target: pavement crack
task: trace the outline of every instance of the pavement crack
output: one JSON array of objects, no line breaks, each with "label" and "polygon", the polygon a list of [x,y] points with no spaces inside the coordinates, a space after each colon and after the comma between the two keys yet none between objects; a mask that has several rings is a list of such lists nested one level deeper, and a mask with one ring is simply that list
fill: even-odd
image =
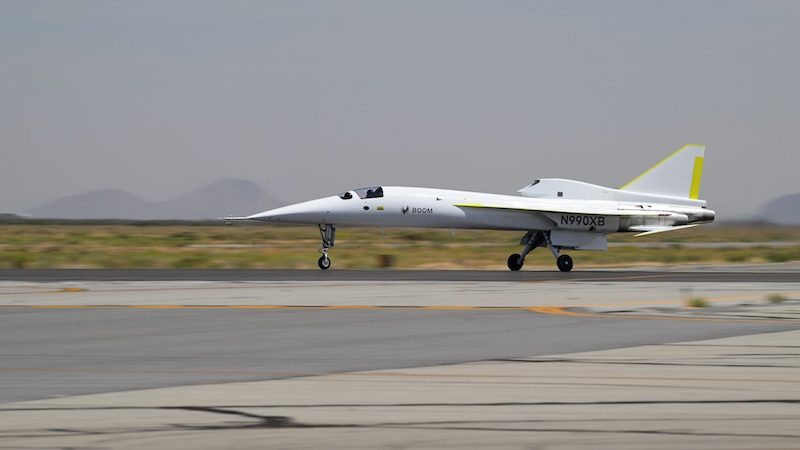
[{"label": "pavement crack", "polygon": [[566,359],[556,358],[538,358],[534,359],[516,358],[505,358],[503,359],[493,359],[492,362],[532,363],[561,363],[584,364],[613,365],[636,365],[659,366],[677,366],[700,367],[725,367],[748,368],[779,368],[796,369],[799,367],[795,365],[761,364],[723,363],[713,364],[666,362],[644,361],[630,361],[596,360]]},{"label": "pavement crack", "polygon": [[[172,432],[181,430],[202,431],[272,429],[420,429],[450,431],[480,431],[503,432],[607,434],[630,434],[676,436],[771,438],[798,439],[800,434],[707,432],[681,429],[653,429],[636,427],[637,420],[610,420],[601,418],[594,420],[544,420],[540,419],[520,420],[488,420],[484,419],[468,420],[410,421],[367,423],[329,423],[297,422],[289,416],[256,414],[241,409],[300,408],[360,408],[479,407],[550,406],[582,406],[688,404],[747,404],[762,403],[785,404],[800,404],[800,399],[742,399],[738,400],[637,400],[570,402],[547,401],[541,402],[429,403],[337,404],[263,405],[233,405],[199,406],[184,405],[162,406],[61,407],[39,408],[16,408],[0,409],[0,412],[35,411],[120,411],[124,410],[179,411],[199,412],[246,419],[242,421],[225,421],[207,424],[175,423],[164,423],[146,427],[113,427],[105,429],[55,428],[46,428],[35,430],[15,430],[19,433],[0,434],[0,438],[30,438],[60,436],[111,436],[134,433],[149,433]],[[619,422],[626,428],[613,429],[604,424]]]},{"label": "pavement crack", "polygon": [[[739,437],[762,438],[776,438],[795,439],[800,438],[799,434],[768,434],[746,433],[721,433],[678,430],[623,429],[615,430],[607,429],[556,428],[515,428],[485,427],[475,426],[471,427],[453,426],[428,426],[423,424],[417,425],[389,424],[376,424],[375,427],[390,428],[402,428],[448,430],[453,431],[481,431],[504,432],[541,432],[564,433],[620,434],[639,434],[654,435],[712,437]],[[481,423],[481,421],[476,421],[476,423]]]},{"label": "pavement crack", "polygon": [[637,405],[703,404],[800,404],[800,398],[789,398],[785,399],[734,399],[712,400],[694,399],[672,400],[614,400],[565,402],[559,401],[524,402],[452,402],[382,403],[338,403],[316,404],[251,404],[207,406],[127,406],[69,407],[30,407],[0,408],[0,413],[70,411],[109,411],[140,410],[175,410],[198,411],[240,416],[262,420],[284,416],[265,416],[239,411],[235,409],[263,409],[286,408],[300,409],[313,408],[354,408],[415,407],[491,407],[518,406],[578,406]]},{"label": "pavement crack", "polygon": [[292,421],[290,417],[286,416],[267,416],[235,410],[215,407],[193,406],[177,406],[173,407],[160,407],[156,409],[165,410],[176,410],[206,412],[217,414],[238,416],[258,420],[259,422],[252,424],[248,424],[247,428],[257,427],[276,428],[288,427],[292,425]]}]

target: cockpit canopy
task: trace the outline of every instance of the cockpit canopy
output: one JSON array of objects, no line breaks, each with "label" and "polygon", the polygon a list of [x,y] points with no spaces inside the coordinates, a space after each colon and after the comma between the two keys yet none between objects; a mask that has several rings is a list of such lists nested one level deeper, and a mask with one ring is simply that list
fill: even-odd
[{"label": "cockpit canopy", "polygon": [[[383,188],[379,186],[375,187],[369,187],[357,189],[353,191],[360,199],[382,198],[384,195]],[[339,197],[345,200],[353,198],[352,192],[345,192],[340,194],[339,193]]]}]

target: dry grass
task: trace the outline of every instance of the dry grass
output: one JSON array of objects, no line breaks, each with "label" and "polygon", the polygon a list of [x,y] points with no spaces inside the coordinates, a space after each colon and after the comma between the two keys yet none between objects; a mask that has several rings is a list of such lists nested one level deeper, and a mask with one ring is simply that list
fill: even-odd
[{"label": "dry grass", "polygon": [[[182,225],[125,224],[110,225],[34,224],[2,224],[0,228],[0,268],[270,268],[316,268],[319,233],[314,227],[295,227],[260,225]],[[613,235],[610,240],[621,244],[605,252],[571,252],[579,267],[641,265],[650,264],[800,261],[800,229],[783,227],[728,227],[714,226],[697,228],[636,239],[629,235]],[[519,251],[520,232],[482,231],[457,231],[453,237],[447,230],[340,228],[337,232],[336,247],[330,252],[337,268],[379,268],[384,255],[391,255],[397,268],[457,268],[504,269],[507,255]],[[743,242],[788,241],[788,246],[742,248],[726,247],[711,249],[689,248],[682,244],[689,242]],[[554,263],[550,251],[538,249],[526,259],[526,266],[552,267]],[[671,243],[664,248],[645,248],[623,245],[628,242],[664,242]]]}]

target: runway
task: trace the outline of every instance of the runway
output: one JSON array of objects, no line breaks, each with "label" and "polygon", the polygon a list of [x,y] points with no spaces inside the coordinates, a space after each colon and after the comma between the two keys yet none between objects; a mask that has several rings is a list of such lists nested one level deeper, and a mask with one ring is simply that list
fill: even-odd
[{"label": "runway", "polygon": [[650,282],[685,282],[706,283],[729,282],[800,283],[800,271],[726,271],[714,269],[673,271],[660,269],[646,270],[580,270],[564,273],[553,270],[531,271],[439,270],[267,270],[211,269],[1,269],[0,281],[58,282],[63,281],[296,281],[301,282],[336,281],[420,282],[435,281],[458,282],[611,282],[645,281]]},{"label": "runway", "polygon": [[[1,271],[0,285],[0,424],[0,446],[18,448],[76,447],[135,448],[262,448],[265,441],[283,448],[392,448],[413,446],[475,448],[529,448],[532,442],[555,442],[554,448],[571,449],[576,439],[590,439],[592,448],[640,448],[642,436],[653,436],[661,447],[704,447],[794,448],[796,424],[780,419],[762,420],[782,414],[793,418],[797,392],[796,359],[798,332],[772,333],[800,329],[800,282],[795,271],[778,272],[769,266],[736,272],[610,270],[562,274],[557,272],[409,271],[144,271],[114,270]],[[712,307],[694,310],[685,308],[686,298],[702,297]],[[769,295],[782,295],[782,304],[766,302]],[[759,430],[742,435],[742,427]],[[729,337],[735,341],[703,341]]]},{"label": "runway", "polygon": [[48,310],[5,308],[0,313],[0,402],[180,385],[289,378],[363,370],[445,365],[463,362],[494,360],[720,337],[797,328],[797,324],[673,321],[654,321],[545,315],[519,310],[508,311],[410,310],[400,309],[360,310],[112,309]]}]

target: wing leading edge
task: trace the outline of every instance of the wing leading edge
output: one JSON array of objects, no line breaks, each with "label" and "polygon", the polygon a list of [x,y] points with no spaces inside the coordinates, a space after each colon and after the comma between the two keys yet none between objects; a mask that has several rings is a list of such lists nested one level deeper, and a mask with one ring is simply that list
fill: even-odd
[{"label": "wing leading edge", "polygon": [[592,205],[572,206],[568,205],[558,206],[552,204],[545,206],[494,205],[490,205],[475,203],[457,203],[452,206],[464,208],[510,210],[551,213],[577,214],[592,215],[625,216],[657,216],[664,213],[663,211],[655,210],[648,210],[637,208],[621,208],[602,205]]}]

